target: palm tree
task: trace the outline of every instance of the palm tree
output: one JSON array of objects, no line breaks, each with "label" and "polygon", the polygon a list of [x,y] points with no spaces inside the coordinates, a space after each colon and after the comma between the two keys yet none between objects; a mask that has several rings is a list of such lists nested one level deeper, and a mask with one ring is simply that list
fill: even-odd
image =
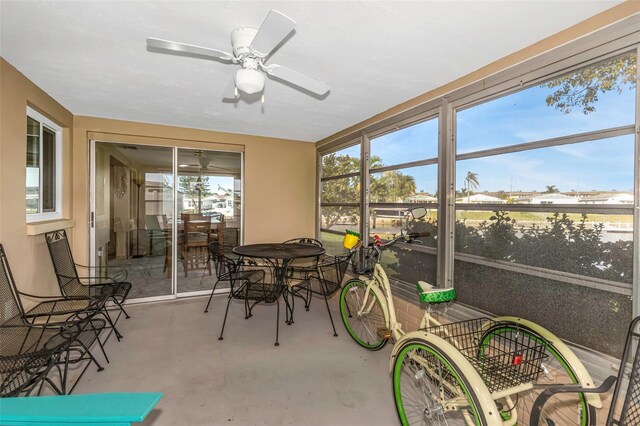
[{"label": "palm tree", "polygon": [[477,189],[479,186],[478,174],[470,171],[469,170],[465,178],[465,183],[467,194],[467,203],[469,203],[470,192],[473,190]]},{"label": "palm tree", "polygon": [[554,193],[558,193],[560,192],[556,185],[548,185],[546,186],[546,190],[544,193],[552,194]]}]

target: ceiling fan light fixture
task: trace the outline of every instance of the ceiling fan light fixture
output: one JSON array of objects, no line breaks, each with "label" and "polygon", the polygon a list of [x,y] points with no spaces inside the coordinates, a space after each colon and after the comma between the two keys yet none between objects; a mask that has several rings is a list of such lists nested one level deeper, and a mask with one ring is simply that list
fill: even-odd
[{"label": "ceiling fan light fixture", "polygon": [[236,73],[235,80],[235,84],[238,89],[243,92],[247,94],[254,94],[259,92],[263,90],[265,82],[265,76],[262,72],[255,69],[246,69],[240,68]]}]

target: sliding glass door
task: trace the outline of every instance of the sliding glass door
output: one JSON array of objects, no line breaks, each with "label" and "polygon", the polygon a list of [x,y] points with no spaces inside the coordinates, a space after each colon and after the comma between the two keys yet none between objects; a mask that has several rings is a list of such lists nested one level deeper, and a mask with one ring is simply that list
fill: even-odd
[{"label": "sliding glass door", "polygon": [[[189,149],[179,148],[177,155],[178,159],[177,184],[178,195],[177,210],[178,223],[177,246],[180,251],[177,256],[177,289],[179,293],[193,295],[202,292],[209,293],[217,280],[215,256],[239,244],[241,223],[241,169],[242,159],[240,153]],[[226,289],[229,282],[221,282],[216,289]]]},{"label": "sliding glass door", "polygon": [[[185,295],[208,294],[217,280],[215,254],[229,250],[241,241],[242,173],[242,154],[216,151],[92,141],[91,246],[91,260],[94,265],[126,268],[133,286],[128,300],[150,300],[169,299]],[[217,287],[224,291],[227,282]]]}]

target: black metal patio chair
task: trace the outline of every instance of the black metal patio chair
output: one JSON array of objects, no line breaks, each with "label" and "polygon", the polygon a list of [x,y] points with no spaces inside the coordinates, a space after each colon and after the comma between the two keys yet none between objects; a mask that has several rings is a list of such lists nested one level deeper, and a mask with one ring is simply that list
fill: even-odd
[{"label": "black metal patio chair", "polygon": [[[256,304],[261,303],[276,303],[277,307],[276,320],[276,335],[275,346],[279,346],[278,338],[279,333],[280,304],[279,299],[284,294],[285,285],[265,282],[265,270],[252,261],[246,261],[240,258],[224,256],[225,267],[229,274],[230,290],[221,332],[219,340],[223,340],[223,336],[230,303],[232,299],[240,300],[244,301],[245,313],[245,319],[252,317],[252,311]],[[268,276],[274,276],[271,272]]]},{"label": "black metal patio chair", "polygon": [[308,312],[310,306],[313,293],[324,298],[327,309],[334,333],[334,336],[338,336],[332,316],[328,300],[329,297],[340,291],[345,273],[353,254],[352,252],[341,255],[337,255],[333,257],[325,257],[322,261],[317,264],[317,268],[303,281],[292,287],[293,294],[303,296],[299,293],[305,292],[305,308]]},{"label": "black metal patio chair", "polygon": [[[128,274],[126,269],[116,268],[116,274],[107,275],[107,268],[98,266],[92,267],[76,264],[73,257],[65,230],[58,230],[44,234],[60,289],[63,296],[107,298],[114,302],[126,318],[130,318],[123,305],[132,287],[131,283],[127,282]],[[89,271],[99,271],[99,275],[79,276],[78,268],[85,269]],[[116,337],[121,338],[120,334],[116,332]]]},{"label": "black metal patio chair", "polygon": [[[315,272],[317,263],[321,259],[317,256],[309,258],[303,258],[293,259],[289,264],[287,268],[287,277],[293,279],[299,279],[303,280],[308,278],[311,273]],[[285,244],[307,244],[322,247],[322,242],[316,239],[307,237],[291,239],[283,242]]]},{"label": "black metal patio chair", "polygon": [[553,420],[554,407],[545,407],[549,399],[556,394],[563,393],[606,394],[615,383],[611,404],[605,426],[623,426],[640,425],[640,315],[632,321],[629,328],[623,353],[617,377],[612,375],[606,378],[598,388],[583,388],[578,385],[566,385],[552,386],[543,391],[537,398],[531,410],[530,425],[562,426]]},{"label": "black metal patio chair", "polygon": [[[97,317],[101,312],[93,299],[81,298],[65,299],[27,295],[41,301],[28,311],[25,310],[21,300],[22,293],[18,291],[4,248],[0,243],[0,318],[0,356],[4,357],[3,380],[7,380],[6,388],[15,390],[15,385],[7,384],[15,379],[23,387],[26,382],[22,380],[49,364],[43,364],[41,359],[48,350],[52,350],[60,339],[69,341],[62,358],[54,362],[61,379],[61,392],[66,394],[66,383],[68,366],[84,360],[93,361],[100,372],[103,368],[90,352],[90,347],[97,341],[107,361],[107,356],[98,334],[106,327],[106,320]],[[30,360],[28,353],[41,351],[36,357],[39,361],[34,364],[24,364],[35,367],[21,375],[15,371],[16,366],[20,366],[21,358],[25,363]]]},{"label": "black metal patio chair", "polygon": [[220,250],[218,242],[212,242],[209,246],[210,254],[216,272],[217,280],[215,282],[204,312],[207,313],[214,294],[217,287],[220,282],[233,281],[241,281],[246,279],[253,275],[259,274],[263,275],[258,279],[264,279],[265,270],[257,269],[257,263],[246,259],[242,260],[240,256],[233,254],[230,248],[226,247]]},{"label": "black metal patio chair", "polygon": [[32,333],[32,327],[22,325],[10,326],[0,326],[0,371],[0,397],[13,397],[21,395],[29,396],[38,387],[40,392],[45,382],[49,383],[56,393],[60,394],[64,392],[48,376],[53,367],[58,363],[63,352],[67,350],[71,342],[72,334],[68,332],[68,339],[63,338],[63,334],[55,331],[45,332],[43,337]]}]

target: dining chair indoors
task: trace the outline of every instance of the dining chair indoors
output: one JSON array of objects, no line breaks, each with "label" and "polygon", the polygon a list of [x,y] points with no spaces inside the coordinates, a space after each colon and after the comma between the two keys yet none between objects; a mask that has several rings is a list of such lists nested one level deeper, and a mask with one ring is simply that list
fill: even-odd
[{"label": "dining chair indoors", "polygon": [[198,268],[202,265],[206,268],[211,276],[211,267],[208,248],[209,244],[212,240],[211,225],[211,217],[202,215],[190,214],[182,214],[183,228],[183,232],[180,237],[181,251],[181,255],[185,277],[188,277],[188,270]]}]

